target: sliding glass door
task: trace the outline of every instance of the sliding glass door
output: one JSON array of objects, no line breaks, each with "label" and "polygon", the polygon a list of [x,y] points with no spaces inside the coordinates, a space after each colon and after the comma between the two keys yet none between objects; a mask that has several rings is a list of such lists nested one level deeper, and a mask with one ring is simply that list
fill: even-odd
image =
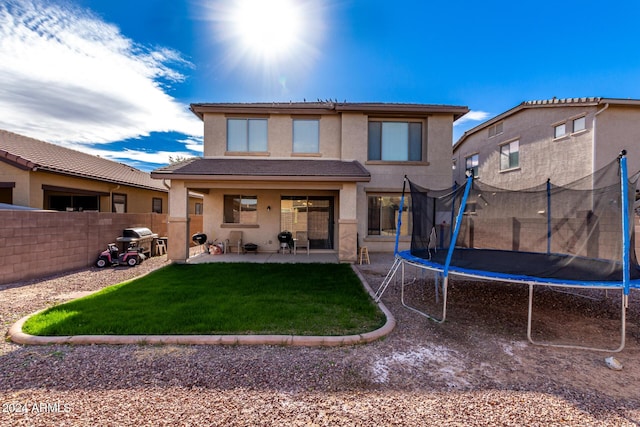
[{"label": "sliding glass door", "polygon": [[334,249],[333,237],[334,233],[334,201],[333,197],[320,196],[282,196],[281,201],[281,231],[286,230],[292,232],[294,239],[299,232],[306,233],[309,240],[310,249]]}]

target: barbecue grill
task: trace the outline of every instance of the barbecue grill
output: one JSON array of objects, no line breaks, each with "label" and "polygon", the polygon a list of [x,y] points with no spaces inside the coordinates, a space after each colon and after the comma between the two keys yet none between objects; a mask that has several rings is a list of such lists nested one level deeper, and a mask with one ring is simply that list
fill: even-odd
[{"label": "barbecue grill", "polygon": [[291,249],[293,246],[293,237],[291,232],[287,231],[283,231],[279,233],[277,237],[280,243],[280,248],[284,254],[284,250],[288,249],[291,254]]},{"label": "barbecue grill", "polygon": [[123,230],[122,237],[119,237],[115,240],[122,245],[121,252],[124,252],[130,246],[135,246],[142,249],[143,253],[148,256],[151,256],[153,247],[158,238],[158,234],[152,232],[149,228],[143,227],[135,227],[133,228],[128,228]]}]

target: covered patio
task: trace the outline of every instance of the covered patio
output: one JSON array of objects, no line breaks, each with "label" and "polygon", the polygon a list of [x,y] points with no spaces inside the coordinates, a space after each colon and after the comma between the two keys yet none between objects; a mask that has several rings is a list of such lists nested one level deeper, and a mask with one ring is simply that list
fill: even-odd
[{"label": "covered patio", "polygon": [[[251,244],[258,247],[258,254],[239,255],[242,262],[248,262],[252,255],[257,260],[271,259],[270,262],[302,262],[312,255],[318,259],[329,259],[333,262],[355,262],[357,257],[357,228],[358,224],[357,195],[358,184],[371,181],[369,172],[357,161],[290,159],[193,158],[152,172],[152,176],[170,183],[168,230],[168,259],[179,262],[192,262],[188,248],[193,233],[205,233],[208,241],[225,243],[230,252],[241,252],[241,246]],[[187,214],[187,195],[192,191],[203,195],[203,222],[201,230],[191,229]],[[279,252],[278,233],[289,231],[297,242],[306,242],[305,249],[312,253],[293,257]],[[223,259],[232,259],[228,252]]]}]

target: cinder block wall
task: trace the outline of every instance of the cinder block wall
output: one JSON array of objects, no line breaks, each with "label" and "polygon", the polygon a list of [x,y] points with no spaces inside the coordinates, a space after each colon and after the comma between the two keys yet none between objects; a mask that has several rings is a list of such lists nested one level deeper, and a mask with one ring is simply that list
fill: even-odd
[{"label": "cinder block wall", "polygon": [[160,236],[167,236],[167,215],[151,213],[141,214],[125,214],[90,212],[51,212],[29,211],[0,211],[0,284],[42,277],[53,274],[84,268],[93,264],[101,251],[105,249],[107,244],[122,236],[123,229],[133,227],[147,227]]}]

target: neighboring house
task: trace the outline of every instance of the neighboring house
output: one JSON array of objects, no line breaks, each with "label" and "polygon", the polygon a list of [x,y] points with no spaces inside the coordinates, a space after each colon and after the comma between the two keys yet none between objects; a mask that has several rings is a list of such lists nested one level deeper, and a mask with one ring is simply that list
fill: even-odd
[{"label": "neighboring house", "polygon": [[0,129],[0,203],[4,203],[41,209],[63,211],[88,211],[134,213],[168,213],[168,187],[161,181],[151,179],[150,174],[123,164],[6,131]]},{"label": "neighboring house", "polygon": [[469,169],[484,182],[499,187],[513,189],[522,189],[545,183],[547,179],[558,185],[569,183],[590,174],[615,159],[623,148],[628,151],[629,172],[640,171],[640,100],[601,98],[580,98],[558,99],[548,100],[523,102],[517,106],[465,132],[453,147],[454,179],[458,184],[465,181],[464,173]]},{"label": "neighboring house", "polygon": [[[468,112],[467,107],[417,104],[305,102],[301,103],[215,103],[191,104],[191,110],[204,121],[204,152],[202,158],[190,159],[152,171],[151,177],[171,180],[169,219],[169,258],[178,261],[187,259],[190,234],[199,230],[190,230],[186,209],[188,191],[203,192],[203,230],[211,240],[225,241],[232,231],[241,231],[243,243],[256,243],[259,252],[277,252],[280,248],[278,233],[289,230],[295,238],[307,238],[311,251],[336,251],[341,261],[355,262],[358,246],[366,245],[370,251],[393,251],[396,223],[404,176],[425,187],[441,189],[451,185],[452,123]],[[410,219],[405,206],[401,244],[407,246],[410,241]]]}]

